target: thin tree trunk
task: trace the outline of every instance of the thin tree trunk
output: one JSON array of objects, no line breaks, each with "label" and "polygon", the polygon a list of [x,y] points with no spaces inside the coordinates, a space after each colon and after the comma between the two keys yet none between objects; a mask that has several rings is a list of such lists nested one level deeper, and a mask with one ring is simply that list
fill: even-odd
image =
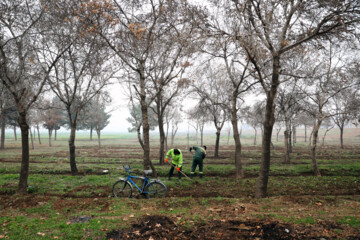
[{"label": "thin tree trunk", "polygon": [[229,145],[230,133],[231,131],[229,127],[227,141],[227,145]]},{"label": "thin tree trunk", "polygon": [[26,112],[19,112],[18,122],[20,127],[21,132],[22,152],[22,159],[19,180],[18,190],[17,190],[19,194],[26,194],[27,192],[27,187],[29,172],[29,127],[26,120]]},{"label": "thin tree trunk", "polygon": [[244,177],[244,173],[242,168],[241,157],[241,144],[238,126],[237,111],[237,105],[236,107],[237,101],[237,97],[238,95],[236,91],[233,93],[232,100],[231,117],[231,121],[233,128],[233,134],[235,145],[235,157],[236,177],[238,178],[242,178]]},{"label": "thin tree trunk", "polygon": [[271,155],[271,141],[273,128],[275,121],[275,101],[278,87],[280,83],[279,80],[280,56],[273,56],[273,68],[271,84],[271,88],[269,92],[267,92],[266,104],[264,126],[264,132],[262,142],[262,157],[261,161],[259,177],[257,183],[257,187],[255,195],[259,198],[267,197],[267,187],[269,175]]},{"label": "thin tree trunk", "polygon": [[98,146],[100,149],[101,145],[101,130],[100,129],[96,129],[98,141]]},{"label": "thin tree trunk", "polygon": [[163,119],[162,115],[161,114],[158,118],[159,129],[160,141],[159,159],[159,164],[162,165],[164,164],[164,160],[165,150],[164,151],[165,145],[165,135]]},{"label": "thin tree trunk", "polygon": [[311,150],[312,161],[314,170],[314,175],[317,176],[321,176],[321,174],[318,168],[318,165],[316,157],[316,150],[318,137],[318,133],[321,123],[320,119],[317,124],[314,126],[313,133],[312,143]]},{"label": "thin tree trunk", "polygon": [[94,140],[93,139],[93,126],[91,126],[90,129],[90,141]]},{"label": "thin tree trunk", "polygon": [[39,129],[39,125],[37,123],[36,129],[37,127],[38,139],[40,146],[42,144],[41,141],[40,133]]},{"label": "thin tree trunk", "polygon": [[55,131],[54,138],[55,142],[57,139],[57,129],[53,130]]},{"label": "thin tree trunk", "polygon": [[6,118],[5,114],[2,114],[1,117],[1,139],[0,150],[6,149],[5,148],[5,132],[6,122]]},{"label": "thin tree trunk", "polygon": [[78,174],[78,170],[76,164],[76,156],[75,149],[76,149],[75,145],[76,127],[76,123],[75,123],[71,121],[70,120],[71,124],[71,129],[69,141],[70,160],[70,166],[72,175],[74,175]]},{"label": "thin tree trunk", "polygon": [[288,142],[289,136],[287,128],[284,132],[284,161],[286,164],[290,164],[290,159],[289,144],[289,140]]},{"label": "thin tree trunk", "polygon": [[215,152],[214,157],[217,157],[215,158],[219,157],[219,152],[220,136],[220,130],[218,129],[216,133],[216,139],[215,148]]},{"label": "thin tree trunk", "polygon": [[49,143],[49,147],[52,147],[52,134],[53,130],[52,129],[48,129],[48,133]]},{"label": "thin tree trunk", "polygon": [[276,140],[278,143],[279,139],[279,134],[281,130],[281,128],[280,128],[278,130],[277,128],[277,133],[276,137],[277,135]]},{"label": "thin tree trunk", "polygon": [[203,124],[200,128],[200,138],[201,142],[200,140],[201,143],[200,143],[202,147],[204,145],[203,140],[203,136],[204,126]]},{"label": "thin tree trunk", "polygon": [[253,141],[254,147],[257,143],[257,130],[254,126],[255,135],[254,138],[254,143]]},{"label": "thin tree trunk", "polygon": [[340,137],[341,149],[344,149],[343,136],[344,131],[344,127],[343,124],[340,128]]},{"label": "thin tree trunk", "polygon": [[308,126],[304,125],[305,129],[305,144],[307,141],[307,127]]},{"label": "thin tree trunk", "polygon": [[30,135],[30,137],[32,149],[34,149],[34,140],[33,135],[31,130],[31,126],[29,129]]},{"label": "thin tree trunk", "polygon": [[293,132],[292,130],[293,134],[293,145],[295,146],[297,139],[296,130],[296,126],[293,126]]},{"label": "thin tree trunk", "polygon": [[14,137],[15,141],[17,141],[17,137],[16,126],[13,127],[14,131]]},{"label": "thin tree trunk", "polygon": [[292,140],[292,133],[291,126],[289,126],[288,131],[288,140],[289,144],[288,149],[289,153],[292,153],[292,143],[293,145]]}]

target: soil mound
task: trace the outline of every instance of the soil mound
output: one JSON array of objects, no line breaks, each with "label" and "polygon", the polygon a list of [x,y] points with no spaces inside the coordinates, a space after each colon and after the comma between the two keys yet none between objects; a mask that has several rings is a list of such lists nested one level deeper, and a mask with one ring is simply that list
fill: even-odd
[{"label": "soil mound", "polygon": [[154,215],[156,216],[145,216],[134,223],[130,229],[114,230],[108,233],[106,238],[114,240],[125,239],[145,239],[149,240],[166,239],[175,239],[179,240],[190,239],[209,239],[213,240],[222,239],[254,239],[259,240],[263,239],[272,240],[307,239],[317,240],[324,239],[336,239],[340,237],[343,239],[360,239],[359,233],[352,232],[348,232],[343,236],[339,236],[333,230],[337,229],[346,232],[346,230],[332,223],[325,223],[315,226],[307,226],[292,224],[287,224],[269,220],[260,221],[250,220],[245,221],[231,220],[218,220],[210,221],[205,224],[198,224],[189,229],[185,228],[183,224],[177,224],[168,217]]}]

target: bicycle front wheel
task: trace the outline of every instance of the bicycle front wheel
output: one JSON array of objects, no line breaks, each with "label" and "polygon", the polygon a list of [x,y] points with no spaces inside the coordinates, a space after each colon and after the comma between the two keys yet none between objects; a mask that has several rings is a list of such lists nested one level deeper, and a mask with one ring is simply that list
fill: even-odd
[{"label": "bicycle front wheel", "polygon": [[132,190],[133,190],[131,185],[127,181],[123,180],[118,180],[120,181],[115,182],[112,189],[112,192],[115,197],[119,197],[124,198],[126,197],[131,198],[132,194]]},{"label": "bicycle front wheel", "polygon": [[165,197],[166,195],[167,190],[166,186],[162,183],[157,181],[153,181],[149,183],[145,186],[145,191],[147,199],[148,198],[160,197]]}]

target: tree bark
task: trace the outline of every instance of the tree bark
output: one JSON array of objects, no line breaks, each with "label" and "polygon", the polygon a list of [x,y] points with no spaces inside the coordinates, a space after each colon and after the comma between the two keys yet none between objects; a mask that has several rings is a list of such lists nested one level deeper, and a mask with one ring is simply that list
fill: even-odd
[{"label": "tree bark", "polygon": [[289,144],[288,145],[288,149],[289,153],[292,153],[292,149],[293,145],[292,140],[292,132],[291,127],[290,125],[288,132],[288,140]]},{"label": "tree bark", "polygon": [[93,139],[93,128],[91,125],[90,130],[90,141],[94,140]]},{"label": "tree bark", "polygon": [[293,145],[295,146],[297,139],[296,130],[296,126],[293,126],[293,132],[292,130],[293,134]]},{"label": "tree bark", "polygon": [[216,136],[215,149],[214,157],[217,157],[215,158],[219,157],[219,151],[220,137],[220,133],[221,135],[219,128],[216,132]]},{"label": "tree bark", "polygon": [[145,86],[145,82],[144,71],[143,68],[140,72],[140,100],[142,116],[142,120],[144,148],[143,161],[144,170],[151,168],[153,172],[153,176],[157,178],[157,174],[156,170],[153,165],[150,158],[150,138],[149,133],[150,129],[148,121],[148,108],[146,100]]},{"label": "tree bark", "polygon": [[257,130],[254,126],[255,135],[254,138],[254,143],[253,141],[254,147],[257,143]]},{"label": "tree bark", "polygon": [[30,138],[32,149],[34,149],[34,140],[33,135],[31,130],[31,126],[29,129],[30,134]]},{"label": "tree bark", "polygon": [[159,132],[160,138],[160,142],[159,159],[159,164],[162,165],[164,164],[164,160],[165,150],[164,151],[165,145],[165,137],[164,124],[162,115],[160,115],[159,117],[158,115]]},{"label": "tree bark", "polygon": [[54,139],[56,142],[57,138],[57,129],[55,129]]},{"label": "tree bark", "polygon": [[305,131],[305,144],[307,141],[307,127],[308,126],[304,125]]},{"label": "tree bark", "polygon": [[16,142],[17,140],[17,135],[16,130],[16,126],[13,127],[14,133],[14,138]]},{"label": "tree bark", "polygon": [[100,129],[96,129],[98,141],[98,146],[100,149],[101,145],[101,130]]},{"label": "tree bark", "polygon": [[49,143],[49,147],[52,147],[52,132],[53,130],[52,129],[48,129],[48,133]]},{"label": "tree bark", "polygon": [[27,192],[28,179],[29,171],[29,127],[26,120],[26,112],[19,112],[18,122],[20,127],[21,132],[22,152],[21,170],[20,171],[18,190],[17,190],[19,194],[26,194]]},{"label": "tree bark", "polygon": [[41,140],[39,128],[39,127],[38,123],[36,127],[37,128],[38,138],[39,143],[41,146]]},{"label": "tree bark", "polygon": [[1,117],[1,139],[0,150],[6,149],[5,148],[5,132],[6,122],[6,118],[5,114],[2,114]]},{"label": "tree bark", "polygon": [[288,142],[289,136],[287,128],[284,132],[284,161],[286,164],[290,164],[290,159],[289,144],[289,140]]},{"label": "tree bark", "polygon": [[70,120],[71,124],[71,129],[69,141],[70,160],[70,166],[72,175],[74,175],[78,174],[78,170],[76,164],[76,160],[75,145],[76,127],[76,123],[75,123],[71,121]]},{"label": "tree bark", "polygon": [[344,149],[343,138],[344,128],[343,124],[340,128],[340,137],[341,149]]},{"label": "tree bark", "polygon": [[241,144],[239,131],[238,127],[237,110],[237,96],[238,96],[237,92],[234,92],[232,98],[231,120],[231,121],[233,128],[233,134],[235,145],[235,160],[236,174],[236,178],[242,178],[244,177],[244,173],[242,168],[241,157]]},{"label": "tree bark", "polygon": [[321,176],[321,174],[318,168],[318,165],[316,157],[316,150],[318,138],[318,132],[322,121],[320,120],[318,120],[318,122],[314,127],[312,141],[311,152],[312,160],[314,171],[314,175],[317,176]]},{"label": "tree bark", "polygon": [[267,187],[270,167],[271,153],[271,144],[272,132],[275,121],[275,100],[277,93],[278,87],[280,83],[279,80],[280,56],[273,56],[273,68],[271,84],[271,89],[267,93],[265,114],[264,125],[264,131],[262,141],[262,156],[259,175],[257,183],[257,188],[255,194],[257,198],[262,198],[267,196]]}]

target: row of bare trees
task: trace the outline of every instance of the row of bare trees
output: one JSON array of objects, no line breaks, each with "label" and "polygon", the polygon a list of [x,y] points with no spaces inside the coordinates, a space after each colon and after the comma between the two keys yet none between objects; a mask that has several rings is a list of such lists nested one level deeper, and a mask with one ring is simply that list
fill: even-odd
[{"label": "row of bare trees", "polygon": [[[250,95],[261,96],[265,99],[262,112],[262,160],[256,192],[256,197],[265,197],[267,193],[273,128],[278,115],[283,118],[289,135],[293,115],[289,111],[296,107],[294,103],[304,101],[302,111],[310,113],[315,109],[316,122],[314,126],[312,150],[315,171],[317,166],[316,159],[317,131],[326,117],[340,115],[331,114],[327,106],[344,90],[355,86],[358,63],[350,50],[343,53],[341,49],[358,49],[358,34],[360,3],[355,0],[344,1],[296,0],[265,1],[253,0],[219,1],[207,0],[205,5],[198,5],[185,0],[111,0],[107,1],[97,0],[82,1],[62,0],[49,2],[37,0],[5,0],[1,2],[0,28],[0,80],[11,96],[18,113],[18,121],[22,135],[22,162],[18,192],[26,192],[29,163],[29,111],[41,95],[47,90],[57,97],[66,108],[71,130],[69,145],[71,173],[77,174],[75,155],[75,135],[81,113],[89,102],[104,91],[105,87],[116,79],[125,84],[133,108],[141,108],[141,118],[136,125],[143,152],[144,169],[151,168],[156,176],[156,171],[150,159],[149,110],[155,113],[160,133],[160,165],[163,161],[167,134],[164,125],[169,126],[173,109],[181,109],[181,103],[174,101],[184,92],[191,95],[196,93],[200,101],[192,116],[202,116],[195,126],[202,130],[206,119],[211,119],[217,129],[216,152],[217,156],[221,129],[230,118],[235,144],[235,155],[236,177],[243,177],[239,122]],[[278,101],[281,107],[276,109]]]}]

